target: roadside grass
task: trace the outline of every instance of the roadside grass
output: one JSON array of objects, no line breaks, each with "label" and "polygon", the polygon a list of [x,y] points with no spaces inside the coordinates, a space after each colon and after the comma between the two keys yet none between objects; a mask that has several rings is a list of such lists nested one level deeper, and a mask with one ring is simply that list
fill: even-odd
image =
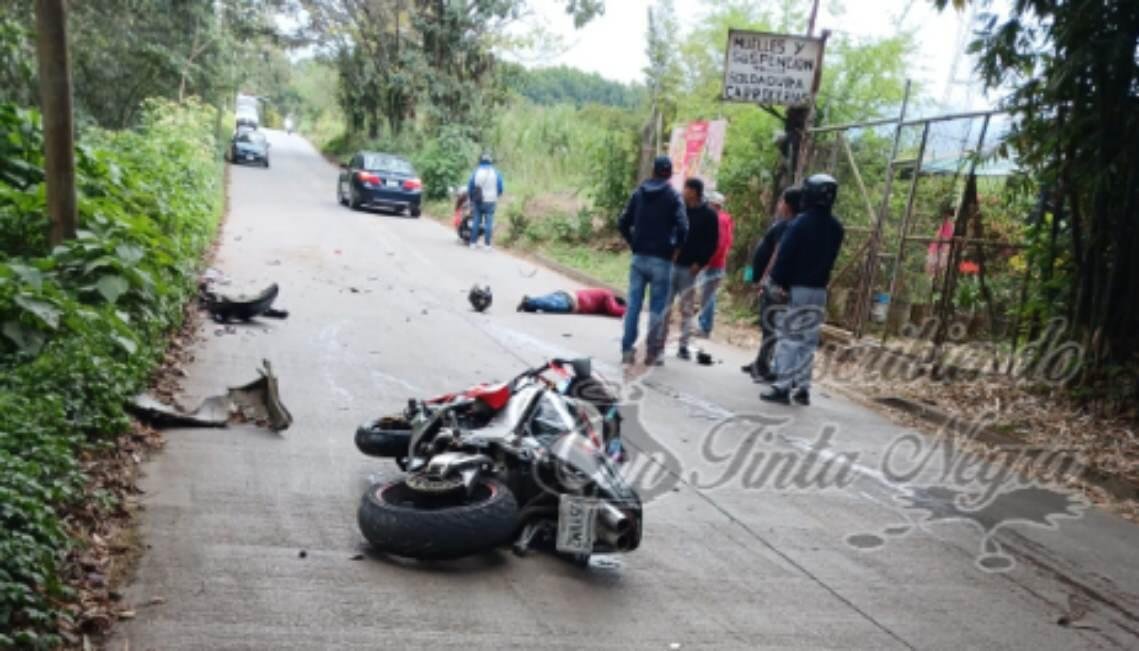
[{"label": "roadside grass", "polygon": [[583,272],[617,289],[625,289],[627,285],[631,255],[626,249],[618,252],[597,249],[585,244],[551,241],[537,247],[537,251],[560,263]]}]

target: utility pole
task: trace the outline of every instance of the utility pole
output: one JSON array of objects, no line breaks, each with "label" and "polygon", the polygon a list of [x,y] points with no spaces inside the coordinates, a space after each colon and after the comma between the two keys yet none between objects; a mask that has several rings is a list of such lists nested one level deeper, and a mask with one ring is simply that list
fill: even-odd
[{"label": "utility pole", "polygon": [[49,241],[53,245],[76,236],[77,224],[74,147],[74,129],[72,111],[71,78],[68,49],[65,0],[36,0],[37,46],[40,94],[43,119],[46,189],[46,199],[51,222]]},{"label": "utility pole", "polygon": [[[804,107],[789,107],[787,114],[787,125],[785,131],[791,138],[791,154],[789,164],[792,182],[797,184],[801,181],[804,174],[806,141],[806,129],[814,114],[815,104],[815,98],[821,83],[821,65],[830,31],[824,30],[821,37],[819,65],[816,69],[811,91],[809,104]],[[817,16],[820,4],[819,0],[814,0],[809,17],[806,36],[810,38],[814,37]]]},{"label": "utility pole", "polygon": [[[769,214],[773,214],[784,186],[790,183],[798,183],[803,172],[803,156],[806,138],[806,130],[814,109],[814,99],[821,81],[821,65],[829,30],[823,30],[821,48],[811,91],[811,99],[806,106],[789,106],[782,117],[784,138],[780,145],[782,159],[773,177],[772,194],[769,203]],[[813,37],[819,8],[819,0],[814,0],[809,16],[806,37]]]}]

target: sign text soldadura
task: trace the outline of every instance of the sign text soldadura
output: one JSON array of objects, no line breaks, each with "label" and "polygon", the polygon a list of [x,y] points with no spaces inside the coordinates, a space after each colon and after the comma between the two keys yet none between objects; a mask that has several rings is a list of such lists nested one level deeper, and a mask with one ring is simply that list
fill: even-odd
[{"label": "sign text soldadura", "polygon": [[809,104],[814,88],[816,73],[820,64],[821,40],[813,38],[737,30],[730,30],[726,55],[723,94],[724,100],[776,105],[801,106]]}]

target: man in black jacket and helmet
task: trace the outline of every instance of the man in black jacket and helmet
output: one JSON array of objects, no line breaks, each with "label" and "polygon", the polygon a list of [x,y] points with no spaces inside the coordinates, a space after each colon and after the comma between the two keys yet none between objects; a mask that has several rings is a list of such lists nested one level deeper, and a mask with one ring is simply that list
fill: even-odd
[{"label": "man in black jacket and helmet", "polygon": [[788,305],[783,314],[777,316],[778,341],[775,356],[777,377],[770,390],[759,397],[766,401],[789,404],[793,398],[798,404],[808,405],[813,358],[818,345],[821,326],[824,320],[827,297],[826,288],[844,238],[844,229],[832,212],[838,189],[837,181],[827,174],[814,174],[803,183],[801,201],[804,210],[787,228],[781,239],[770,274],[772,290],[788,297]]}]

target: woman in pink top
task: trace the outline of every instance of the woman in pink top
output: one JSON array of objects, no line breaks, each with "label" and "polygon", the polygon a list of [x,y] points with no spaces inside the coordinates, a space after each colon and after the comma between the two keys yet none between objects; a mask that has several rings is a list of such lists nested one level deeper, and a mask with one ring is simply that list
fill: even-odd
[{"label": "woman in pink top", "polygon": [[719,223],[719,238],[717,248],[708,265],[701,274],[698,283],[700,290],[700,311],[698,319],[701,336],[708,337],[712,331],[715,311],[716,295],[725,275],[726,259],[733,241],[733,221],[731,215],[723,209],[725,198],[721,193],[711,190],[708,194],[708,203],[717,212]]}]

